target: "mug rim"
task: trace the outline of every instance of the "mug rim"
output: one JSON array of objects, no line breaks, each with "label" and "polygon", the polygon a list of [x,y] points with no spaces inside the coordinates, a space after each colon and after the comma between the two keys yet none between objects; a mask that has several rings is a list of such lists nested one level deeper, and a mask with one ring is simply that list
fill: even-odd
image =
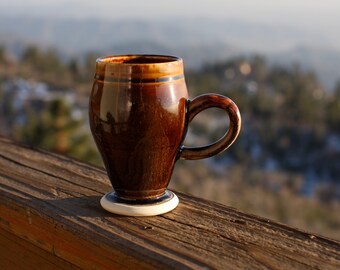
[{"label": "mug rim", "polygon": [[157,54],[125,54],[120,55],[113,55],[103,56],[96,59],[96,63],[100,64],[115,65],[133,66],[150,65],[159,65],[183,62],[182,58],[176,56]]}]

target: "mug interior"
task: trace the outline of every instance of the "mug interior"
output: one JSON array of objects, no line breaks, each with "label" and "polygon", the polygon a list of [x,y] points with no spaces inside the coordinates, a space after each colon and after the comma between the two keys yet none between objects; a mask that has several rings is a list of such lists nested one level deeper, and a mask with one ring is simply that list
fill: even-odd
[{"label": "mug interior", "polygon": [[179,61],[182,59],[181,58],[173,56],[159,55],[122,55],[118,56],[108,56],[100,58],[96,61],[101,62],[117,64],[157,64],[173,62]]}]

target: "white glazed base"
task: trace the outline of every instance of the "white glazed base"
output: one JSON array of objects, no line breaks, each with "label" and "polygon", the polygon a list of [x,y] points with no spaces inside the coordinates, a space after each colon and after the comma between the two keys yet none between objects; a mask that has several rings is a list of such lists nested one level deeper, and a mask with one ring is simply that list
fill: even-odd
[{"label": "white glazed base", "polygon": [[177,196],[171,191],[167,190],[166,192],[170,195],[170,198],[166,200],[150,204],[136,204],[130,203],[118,202],[112,199],[114,191],[109,192],[102,197],[100,201],[101,206],[107,211],[113,213],[121,215],[130,216],[154,216],[163,214],[173,210],[178,206],[179,200]]}]

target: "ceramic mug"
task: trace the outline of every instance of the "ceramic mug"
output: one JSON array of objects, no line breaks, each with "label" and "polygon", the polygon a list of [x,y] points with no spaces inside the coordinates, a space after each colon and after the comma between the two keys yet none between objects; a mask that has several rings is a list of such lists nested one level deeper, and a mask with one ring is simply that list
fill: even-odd
[{"label": "ceramic mug", "polygon": [[[107,194],[101,200],[102,206],[107,210],[115,213],[129,215],[151,215],[163,213],[173,209],[178,203],[177,197],[167,189],[174,167],[175,162],[179,159],[195,160],[209,157],[217,154],[227,149],[235,140],[239,133],[241,122],[239,110],[231,99],[217,94],[204,94],[189,101],[184,75],[183,62],[181,58],[171,56],[153,55],[123,55],[102,57],[96,60],[96,68],[93,86],[90,97],[89,112],[90,126],[93,136],[102,158],[114,191]],[[229,129],[219,141],[207,146],[190,148],[183,145],[189,123],[199,112],[212,107],[220,108],[229,114]],[[164,210],[152,211],[148,214],[146,209],[158,208],[154,205],[165,205],[171,201],[171,206]]]}]

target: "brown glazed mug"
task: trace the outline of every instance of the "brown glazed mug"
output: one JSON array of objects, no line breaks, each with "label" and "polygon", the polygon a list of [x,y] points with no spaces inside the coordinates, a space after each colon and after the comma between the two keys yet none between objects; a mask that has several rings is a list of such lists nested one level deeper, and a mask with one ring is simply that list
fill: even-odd
[{"label": "brown glazed mug", "polygon": [[[204,94],[189,101],[184,75],[183,62],[179,57],[156,55],[127,55],[123,56],[108,56],[97,59],[94,82],[90,98],[89,111],[90,127],[95,141],[101,155],[114,191],[110,192],[103,197],[101,201],[102,206],[108,211],[125,215],[155,215],[170,211],[179,204],[176,195],[166,189],[169,183],[173,170],[175,162],[179,159],[193,160],[205,158],[215,155],[225,150],[234,142],[240,131],[241,121],[239,110],[233,101],[226,97],[215,94]],[[189,123],[199,112],[212,107],[220,108],[229,114],[229,129],[219,141],[207,146],[190,148],[183,145]],[[172,200],[172,204],[164,209],[160,205],[165,205]]]}]

